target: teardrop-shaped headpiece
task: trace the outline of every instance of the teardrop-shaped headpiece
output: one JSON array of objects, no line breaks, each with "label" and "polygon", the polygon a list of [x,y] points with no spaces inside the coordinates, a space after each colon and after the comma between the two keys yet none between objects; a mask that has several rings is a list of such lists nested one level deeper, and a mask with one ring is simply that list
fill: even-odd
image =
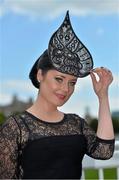
[{"label": "teardrop-shaped headpiece", "polygon": [[93,60],[91,55],[87,48],[84,45],[79,39],[76,35],[72,27],[69,16],[69,12],[67,11],[65,18],[62,24],[58,29],[52,36],[49,42],[48,50],[48,54],[50,61],[51,59],[52,64],[56,69],[57,70],[63,73],[64,73],[76,76],[77,77],[84,77],[88,75],[93,67]]}]

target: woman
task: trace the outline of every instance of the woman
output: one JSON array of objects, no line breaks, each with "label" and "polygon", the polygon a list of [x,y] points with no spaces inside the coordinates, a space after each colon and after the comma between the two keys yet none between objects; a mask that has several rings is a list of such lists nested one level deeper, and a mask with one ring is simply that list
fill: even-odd
[{"label": "woman", "polygon": [[[67,14],[63,23],[50,39],[48,48],[35,63],[30,73],[30,78],[34,86],[39,89],[38,97],[32,106],[24,112],[18,115],[11,116],[3,125],[0,132],[0,178],[3,179],[7,178],[36,179],[81,179],[82,161],[85,154],[96,159],[108,159],[112,157],[114,150],[114,135],[109,105],[108,94],[108,89],[113,79],[112,74],[107,68],[97,68],[92,70],[93,66],[93,63],[91,55],[87,49],[83,44],[76,36],[71,26],[68,13]],[[58,110],[58,107],[66,103],[71,96],[73,94],[78,77],[84,77],[90,74],[92,81],[94,90],[99,100],[99,118],[97,131],[96,135],[83,118],[75,114],[65,113]],[[95,73],[99,78],[99,82],[96,79]]]}]

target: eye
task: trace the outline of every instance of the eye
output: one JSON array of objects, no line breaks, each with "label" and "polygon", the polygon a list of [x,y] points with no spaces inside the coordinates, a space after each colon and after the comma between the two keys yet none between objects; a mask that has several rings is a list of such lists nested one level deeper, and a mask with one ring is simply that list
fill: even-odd
[{"label": "eye", "polygon": [[55,80],[60,83],[64,82],[63,81],[63,79],[59,77],[55,77]]},{"label": "eye", "polygon": [[70,86],[75,86],[76,84],[76,82],[69,82]]}]

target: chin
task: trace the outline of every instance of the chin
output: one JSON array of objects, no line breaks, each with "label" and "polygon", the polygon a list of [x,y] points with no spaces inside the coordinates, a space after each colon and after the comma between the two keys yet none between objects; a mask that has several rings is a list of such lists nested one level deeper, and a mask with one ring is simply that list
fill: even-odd
[{"label": "chin", "polygon": [[57,107],[60,107],[64,105],[66,103],[64,102],[57,102],[55,101],[51,103],[53,104],[53,105]]},{"label": "chin", "polygon": [[60,107],[64,105],[67,101],[67,100],[63,102],[58,104],[57,106]]},{"label": "chin", "polygon": [[69,98],[62,100],[56,99],[55,98],[53,102],[52,102],[55,106],[60,107],[64,105],[68,100]]}]

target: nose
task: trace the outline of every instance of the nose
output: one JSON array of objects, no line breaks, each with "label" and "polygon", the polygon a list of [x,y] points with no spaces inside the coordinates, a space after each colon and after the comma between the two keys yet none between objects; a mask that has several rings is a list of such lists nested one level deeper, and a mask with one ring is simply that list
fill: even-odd
[{"label": "nose", "polygon": [[62,84],[62,88],[61,86],[63,92],[68,93],[69,89],[68,83],[66,83]]}]

